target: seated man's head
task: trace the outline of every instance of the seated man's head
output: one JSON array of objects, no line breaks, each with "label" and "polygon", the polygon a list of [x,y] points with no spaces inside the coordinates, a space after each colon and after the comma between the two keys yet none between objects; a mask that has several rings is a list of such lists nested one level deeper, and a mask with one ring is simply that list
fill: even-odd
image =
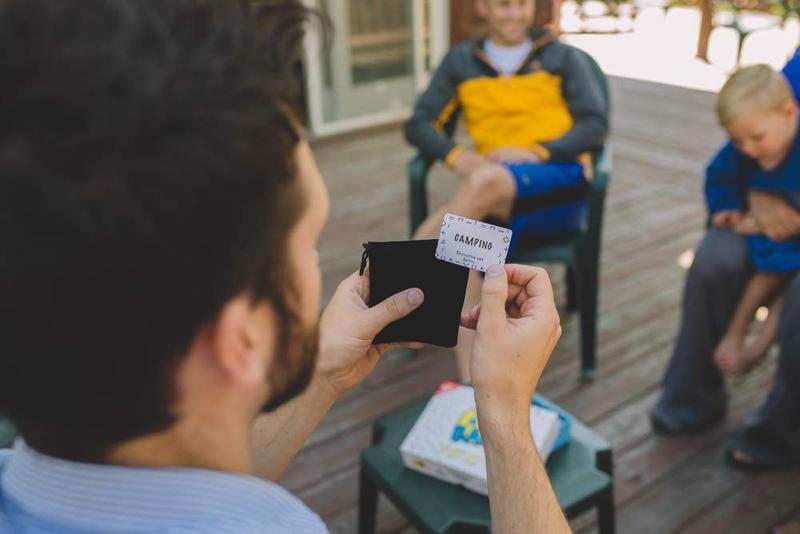
[{"label": "seated man's head", "polygon": [[502,46],[513,46],[521,44],[527,37],[533,23],[535,0],[475,0],[476,11],[482,17],[486,19],[490,38],[496,43]]},{"label": "seated man's head", "polygon": [[736,147],[746,155],[756,160],[763,169],[772,170],[784,159],[795,137],[797,126],[797,105],[787,82],[781,73],[777,72],[767,65],[755,65],[740,69],[732,75],[720,91],[717,102],[717,115],[720,123],[727,131]]},{"label": "seated man's head", "polygon": [[294,54],[306,12],[294,1],[260,3],[214,0],[92,0],[77,2],[44,0],[0,0],[0,201],[0,414],[9,415],[32,447],[54,455],[79,460],[106,461],[119,444],[175,432],[187,434],[243,432],[260,410],[281,404],[304,388],[314,367],[321,280],[315,246],[328,212],[327,194],[292,113]]}]

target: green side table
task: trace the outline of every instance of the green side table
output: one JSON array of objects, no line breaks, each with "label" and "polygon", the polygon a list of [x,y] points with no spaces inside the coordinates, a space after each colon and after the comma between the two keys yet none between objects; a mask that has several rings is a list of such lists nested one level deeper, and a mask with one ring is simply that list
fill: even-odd
[{"label": "green side table", "polygon": [[[440,481],[405,467],[399,451],[400,446],[427,403],[426,399],[406,406],[379,419],[373,427],[373,445],[362,453],[360,472],[359,515],[359,534],[372,534],[375,530],[378,492],[383,492],[420,533],[456,533],[487,532],[491,531],[489,503],[486,497],[455,485]],[[612,456],[609,444],[573,417],[571,427],[572,440],[566,447],[552,454],[545,466],[559,502],[567,517],[572,518],[596,506],[598,512],[598,529],[601,534],[613,534],[615,526],[613,495]]]}]

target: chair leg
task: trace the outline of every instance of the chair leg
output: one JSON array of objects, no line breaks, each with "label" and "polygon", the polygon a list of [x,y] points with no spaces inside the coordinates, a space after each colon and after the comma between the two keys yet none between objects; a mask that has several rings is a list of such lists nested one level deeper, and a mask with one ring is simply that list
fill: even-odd
[{"label": "chair leg", "polygon": [[568,266],[566,269],[566,277],[567,295],[566,310],[569,312],[573,312],[577,310],[579,298],[577,283],[577,277],[574,269]]},{"label": "chair leg", "polygon": [[586,382],[594,379],[596,367],[596,341],[598,294],[598,262],[593,258],[587,260],[585,256],[579,267],[580,277],[578,284],[580,295],[579,307],[580,311],[581,347],[581,379]]},{"label": "chair leg", "polygon": [[359,501],[358,518],[358,530],[359,534],[374,534],[376,526],[378,489],[362,467],[360,474]]},{"label": "chair leg", "polygon": [[615,514],[613,498],[613,486],[608,486],[610,487],[604,491],[598,502],[597,511],[597,520],[598,532],[601,534],[615,534]]}]

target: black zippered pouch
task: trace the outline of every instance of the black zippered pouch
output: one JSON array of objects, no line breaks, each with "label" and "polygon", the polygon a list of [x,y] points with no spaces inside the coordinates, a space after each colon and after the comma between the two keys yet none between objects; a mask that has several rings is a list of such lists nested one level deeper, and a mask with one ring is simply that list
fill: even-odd
[{"label": "black zippered pouch", "polygon": [[457,341],[461,312],[464,301],[469,269],[437,259],[435,255],[438,240],[416,240],[412,241],[364,242],[360,273],[363,275],[368,262],[370,282],[369,306],[373,306],[398,292],[415,287],[421,289],[424,294],[423,304],[409,315],[389,325],[376,336],[374,343],[419,342],[446,347],[454,347]]}]

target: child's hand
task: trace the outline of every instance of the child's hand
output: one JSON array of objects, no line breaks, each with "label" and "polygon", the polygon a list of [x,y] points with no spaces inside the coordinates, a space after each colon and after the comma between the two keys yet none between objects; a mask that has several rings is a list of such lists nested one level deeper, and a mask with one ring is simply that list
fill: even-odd
[{"label": "child's hand", "polygon": [[741,211],[737,210],[724,210],[716,213],[712,216],[712,225],[719,228],[735,229],[740,224],[744,217]]},{"label": "child's hand", "polygon": [[743,235],[762,234],[764,232],[761,226],[753,216],[748,214],[744,216],[738,221],[734,227],[734,231]]}]

